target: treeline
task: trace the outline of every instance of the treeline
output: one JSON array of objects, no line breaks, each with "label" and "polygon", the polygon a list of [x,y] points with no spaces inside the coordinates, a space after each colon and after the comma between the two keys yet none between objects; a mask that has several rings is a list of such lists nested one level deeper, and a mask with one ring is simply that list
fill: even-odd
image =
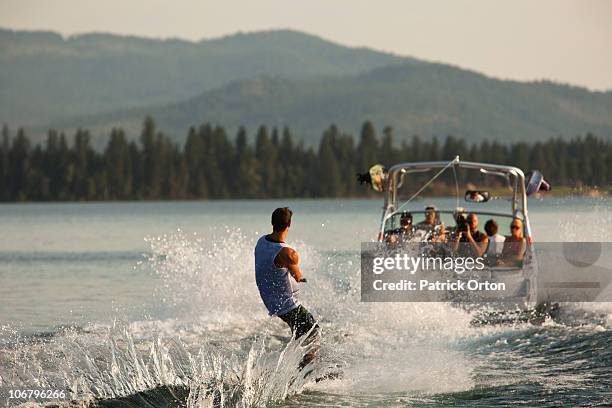
[{"label": "treeline", "polygon": [[545,142],[504,144],[495,141],[469,145],[463,140],[449,136],[442,142],[435,138],[425,139],[415,136],[409,142],[395,143],[392,128],[386,127],[379,136],[371,122],[364,123],[358,140],[332,126],[325,130],[317,149],[305,148],[301,142],[297,143],[288,128],[283,129],[260,127],[253,143],[248,143],[246,130],[241,128],[232,139],[222,127],[206,124],[190,129],[184,145],[180,146],[156,129],[153,119],[146,118],[139,141],[130,141],[122,129],[113,129],[105,149],[99,152],[93,148],[89,131],[78,130],[70,144],[65,134],[50,130],[45,143],[33,145],[22,128],[12,135],[7,126],[3,126],[0,150],[0,201],[182,199],[268,198],[283,197],[355,197],[369,195],[368,189],[356,183],[355,173],[365,171],[374,163],[392,164],[403,161],[449,160],[458,155],[467,160],[511,164],[523,169],[541,169],[552,183],[573,186],[609,186],[612,180],[612,143],[589,134],[569,140],[552,139]]}]

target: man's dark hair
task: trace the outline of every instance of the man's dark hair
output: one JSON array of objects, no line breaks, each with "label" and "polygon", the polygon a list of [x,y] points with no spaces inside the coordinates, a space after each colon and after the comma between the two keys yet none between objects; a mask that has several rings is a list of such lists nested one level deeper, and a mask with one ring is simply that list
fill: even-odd
[{"label": "man's dark hair", "polygon": [[289,226],[291,222],[292,212],[288,207],[281,207],[283,208],[278,208],[274,210],[272,214],[271,221],[273,228],[274,232],[279,232],[285,230]]},{"label": "man's dark hair", "polygon": [[491,236],[495,235],[498,231],[498,225],[496,221],[492,219],[491,219],[487,221],[485,225],[485,230],[487,234],[487,235]]}]

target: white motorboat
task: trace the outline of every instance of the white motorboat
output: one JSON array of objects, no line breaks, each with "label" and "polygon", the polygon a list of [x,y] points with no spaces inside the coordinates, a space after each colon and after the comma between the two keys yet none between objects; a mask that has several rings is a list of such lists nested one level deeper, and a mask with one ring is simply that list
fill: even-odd
[{"label": "white motorboat", "polygon": [[[533,243],[533,238],[527,206],[527,196],[542,190],[549,190],[550,186],[539,171],[532,171],[526,176],[522,170],[513,166],[463,161],[458,156],[449,161],[413,162],[395,164],[386,170],[382,165],[373,166],[367,174],[360,176],[360,180],[368,182],[375,191],[383,192],[384,202],[377,241],[392,245],[429,242],[441,246],[450,246],[462,229],[467,214],[477,214],[481,231],[487,221],[494,220],[501,234],[509,234],[513,220],[521,220],[523,227],[524,253],[520,262],[505,262],[499,259],[501,246],[483,256],[487,258],[486,268],[478,272],[481,279],[502,283],[506,288],[502,297],[492,291],[489,299],[486,293],[481,293],[477,303],[499,311],[541,311],[547,308],[546,299],[538,299],[537,265]],[[433,211],[436,221],[426,220],[426,215]],[[440,274],[439,279],[448,277]]]}]

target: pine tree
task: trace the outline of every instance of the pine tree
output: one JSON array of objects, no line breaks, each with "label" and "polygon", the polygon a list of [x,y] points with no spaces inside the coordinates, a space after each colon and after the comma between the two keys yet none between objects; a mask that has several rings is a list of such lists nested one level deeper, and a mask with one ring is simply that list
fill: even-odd
[{"label": "pine tree", "polygon": [[323,135],[319,147],[318,155],[317,176],[318,183],[317,184],[318,190],[316,193],[317,196],[328,197],[337,197],[342,194],[341,187],[341,177],[335,150],[336,139],[338,136],[338,130],[333,124]]},{"label": "pine tree", "polygon": [[193,127],[191,127],[184,147],[184,153],[186,157],[188,172],[188,198],[208,198],[208,187],[206,177],[202,163],[205,156],[204,142]]},{"label": "pine tree", "polygon": [[131,156],[129,146],[123,130],[115,128],[111,132],[110,140],[104,154],[105,174],[107,185],[105,196],[112,199],[127,199],[132,196],[133,184]]},{"label": "pine tree", "polygon": [[[356,155],[353,138],[352,136],[344,134],[339,136],[336,141],[335,148],[337,158],[340,172],[340,178],[342,186],[342,194],[350,197],[355,195],[358,187],[357,183],[355,181],[355,174],[360,171],[355,167],[356,161]],[[397,154],[393,154],[394,157]]]},{"label": "pine tree", "polygon": [[10,142],[10,132],[7,124],[4,124],[2,130],[2,140],[0,146],[0,201],[7,201],[11,199],[9,192],[9,185],[8,181],[9,171],[9,164]]},{"label": "pine tree", "polygon": [[278,149],[279,162],[281,170],[280,180],[279,184],[280,190],[279,196],[286,197],[297,197],[303,189],[303,176],[301,158],[294,144],[291,133],[288,127],[285,127],[282,132],[282,138],[279,144]]},{"label": "pine tree", "polygon": [[375,130],[371,122],[366,120],[362,127],[360,141],[358,147],[357,160],[360,171],[367,171],[371,166],[380,162],[378,143]]},{"label": "pine tree", "polygon": [[238,174],[235,180],[234,187],[235,185],[234,197],[241,198],[255,198],[263,194],[261,191],[263,182],[259,164],[251,148],[248,144],[246,131],[242,126],[238,132],[236,138],[236,157],[234,166],[238,169]]},{"label": "pine tree", "polygon": [[27,200],[26,193],[28,181],[27,177],[30,169],[30,142],[27,138],[24,131],[21,127],[17,132],[17,136],[13,139],[9,154],[9,160],[7,184],[10,200],[24,201]]},{"label": "pine tree", "polygon": [[160,139],[156,135],[156,129],[154,121],[151,117],[146,117],[143,123],[143,127],[140,139],[142,148],[142,160],[141,162],[142,168],[141,172],[142,176],[142,188],[141,192],[143,197],[149,199],[154,198],[159,196],[161,189],[162,178],[161,169],[155,159],[159,154],[159,145]]},{"label": "pine tree", "polygon": [[227,177],[229,173],[234,153],[234,148],[228,139],[224,129],[218,126],[213,129],[210,133],[210,138],[206,145],[206,173],[208,177],[209,185],[211,192],[213,198],[218,198],[225,199],[230,197],[229,187],[230,183]]},{"label": "pine tree", "polygon": [[383,135],[380,154],[380,161],[387,166],[391,166],[397,162],[394,145],[393,134],[393,130],[390,126],[386,126],[383,130]]},{"label": "pine tree", "polygon": [[272,143],[269,137],[265,126],[260,126],[256,138],[256,143],[255,154],[260,166],[262,184],[262,197],[276,197],[277,191],[277,184],[281,170],[279,164],[277,151],[275,147]]},{"label": "pine tree", "polygon": [[72,190],[73,197],[80,200],[85,200],[94,199],[96,196],[96,191],[95,184],[90,174],[90,166],[92,157],[94,153],[90,145],[90,136],[88,131],[80,129],[78,129],[75,135],[73,153],[73,159],[75,175]]}]

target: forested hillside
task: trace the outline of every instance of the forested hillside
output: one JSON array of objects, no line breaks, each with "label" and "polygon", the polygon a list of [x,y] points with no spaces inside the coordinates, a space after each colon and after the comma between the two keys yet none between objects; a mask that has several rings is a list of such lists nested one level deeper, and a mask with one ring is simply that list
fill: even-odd
[{"label": "forested hillside", "polygon": [[25,125],[47,124],[59,119],[179,101],[234,81],[265,75],[281,76],[287,78],[303,78],[321,75],[340,75],[361,73],[379,67],[410,59],[365,49],[344,47],[311,35],[285,30],[238,34],[222,38],[192,42],[174,39],[160,40],[96,33],[63,38],[58,33],[0,30],[0,121]]},{"label": "forested hillside", "polygon": [[295,138],[314,148],[318,144],[321,130],[334,123],[355,135],[365,117],[378,126],[390,125],[394,128],[397,140],[409,140],[413,136],[446,138],[449,134],[475,143],[485,140],[522,141],[545,140],[558,137],[570,138],[591,132],[605,139],[612,137],[612,92],[592,92],[582,88],[546,82],[504,81],[447,65],[426,62],[365,49],[344,47],[310,35],[293,31],[275,31],[239,34],[219,39],[194,42],[175,40],[158,40],[102,34],[89,34],[66,38],[47,32],[17,32],[0,29],[0,121],[26,127],[33,140],[42,140],[49,127],[73,134],[78,128],[88,128],[94,145],[102,146],[112,127],[123,127],[129,140],[137,139],[143,118],[150,114],[173,141],[183,143],[189,127],[205,122],[221,126],[233,135],[241,125],[253,136],[261,124],[291,127]]},{"label": "forested hillside", "polygon": [[392,126],[395,130],[398,140],[407,140],[413,136],[444,138],[449,135],[473,141],[496,140],[507,142],[542,140],[559,137],[570,138],[590,131],[605,138],[612,137],[612,93],[594,93],[583,89],[544,83],[522,83],[492,79],[476,73],[436,64],[419,65],[409,64],[382,68],[363,74],[338,78],[328,77],[304,80],[293,80],[265,77],[234,83],[180,103],[84,119],[73,124],[103,133],[113,126],[121,126],[131,134],[137,134],[142,118],[147,115],[155,117],[161,127],[177,140],[183,141],[188,127],[205,121],[222,125],[235,132],[241,124],[254,133],[262,122],[279,126],[290,125],[297,137],[311,145],[316,145],[320,137],[320,130],[334,123],[354,133],[359,131],[358,125],[366,117],[375,124]]}]

